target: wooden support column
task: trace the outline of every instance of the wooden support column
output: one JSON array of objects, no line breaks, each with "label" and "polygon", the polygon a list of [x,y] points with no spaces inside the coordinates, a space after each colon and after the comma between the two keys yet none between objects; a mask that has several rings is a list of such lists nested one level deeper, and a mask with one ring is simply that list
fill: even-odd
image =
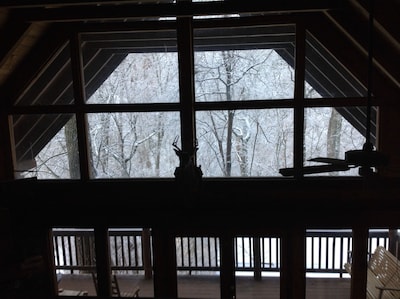
[{"label": "wooden support column", "polygon": [[[399,104],[386,105],[379,107],[378,111],[377,124],[377,147],[380,152],[384,153],[388,156],[389,160],[389,164],[385,166],[378,169],[380,175],[387,177],[400,177],[400,138],[398,138],[398,133],[400,130],[400,120],[399,116],[400,106]],[[398,100],[398,98],[393,100],[393,101]]]},{"label": "wooden support column", "polygon": [[12,145],[14,141],[11,140],[12,120],[11,122],[12,117],[6,114],[3,107],[1,107],[2,111],[0,113],[0,180],[10,180],[14,179],[13,155]]},{"label": "wooden support column", "polygon": [[152,277],[152,273],[151,252],[151,236],[150,229],[148,228],[143,228],[142,235],[143,264],[144,265],[145,279],[151,279]]},{"label": "wooden support column", "polygon": [[253,244],[254,252],[254,269],[255,267],[254,275],[254,279],[258,281],[261,281],[262,276],[261,263],[261,254],[260,237],[255,237],[253,238],[254,242]]},{"label": "wooden support column", "polygon": [[111,288],[111,268],[110,257],[109,238],[108,227],[100,226],[95,228],[94,232],[95,238],[96,265],[97,273],[98,296],[102,297],[106,297],[111,296],[112,291]]},{"label": "wooden support column", "polygon": [[366,299],[367,272],[367,258],[368,229],[361,224],[353,226],[352,263],[351,288],[351,299]]},{"label": "wooden support column", "polygon": [[388,233],[389,235],[389,250],[393,255],[399,259],[399,244],[398,229],[396,228],[391,228]]},{"label": "wooden support column", "polygon": [[179,84],[181,108],[181,125],[182,151],[190,153],[194,152],[195,146],[195,127],[194,112],[193,108],[194,104],[194,59],[192,17],[179,17],[177,21],[178,52],[179,70]]},{"label": "wooden support column", "polygon": [[76,117],[77,135],[79,151],[80,167],[80,179],[85,181],[90,179],[92,170],[89,161],[89,144],[87,123],[86,116],[84,112],[84,108],[86,101],[85,83],[83,69],[83,56],[81,46],[81,41],[79,33],[73,33],[70,40],[71,44],[71,60],[73,80],[73,84],[75,105],[77,108]]},{"label": "wooden support column", "polygon": [[163,299],[177,298],[177,281],[176,258],[175,237],[170,233],[168,229],[162,228],[153,228],[152,241],[153,239],[154,273],[154,294],[155,298],[165,298]]},{"label": "wooden support column", "polygon": [[281,248],[282,252],[281,257],[281,269],[280,292],[280,298],[285,299],[304,299],[306,292],[305,265],[305,229],[301,224],[288,229],[282,240]]},{"label": "wooden support column", "polygon": [[234,260],[234,251],[233,236],[229,233],[225,233],[220,238],[221,262],[220,281],[221,295],[221,299],[231,299],[236,298],[235,268]]},{"label": "wooden support column", "polygon": [[303,23],[296,23],[296,42],[295,53],[295,78],[294,101],[294,157],[295,177],[299,178],[303,176],[301,169],[303,168],[304,160],[304,93],[305,71],[305,28]]},{"label": "wooden support column", "polygon": [[56,275],[55,270],[55,262],[53,242],[53,238],[52,229],[50,228],[45,230],[44,235],[44,248],[43,252],[46,272],[47,276],[46,277],[46,283],[49,287],[48,290],[49,288],[48,294],[50,298],[54,296],[54,295],[58,295],[58,284]]}]

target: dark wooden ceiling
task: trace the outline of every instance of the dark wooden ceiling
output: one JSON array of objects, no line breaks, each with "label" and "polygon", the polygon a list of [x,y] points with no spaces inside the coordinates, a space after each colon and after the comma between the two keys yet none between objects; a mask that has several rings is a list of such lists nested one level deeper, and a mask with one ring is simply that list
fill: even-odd
[{"label": "dark wooden ceiling", "polygon": [[[0,30],[1,34],[0,61],[0,83],[2,88],[6,88],[10,77],[15,78],[14,72],[19,72],[18,68],[36,44],[41,38],[45,38],[54,23],[70,25],[71,23],[86,22],[103,22],[109,20],[118,21],[139,20],[145,16],[149,17],[195,15],[222,13],[237,13],[248,14],[256,12],[260,12],[264,15],[273,17],[287,15],[311,15],[305,19],[312,24],[312,30],[319,35],[331,52],[340,54],[344,50],[342,44],[336,42],[338,35],[343,34],[347,36],[351,42],[351,46],[358,50],[365,55],[367,50],[367,40],[366,31],[368,19],[368,0],[304,1],[295,0],[279,1],[254,1],[254,2],[232,1],[201,3],[190,3],[186,1],[176,4],[172,4],[167,1],[147,1],[121,0],[97,1],[93,0],[81,1],[44,1],[13,0],[0,2]],[[400,0],[386,0],[384,1],[374,1],[375,33],[374,44],[375,67],[382,73],[391,86],[398,89],[400,85],[400,65],[399,61],[400,47],[400,26],[398,17],[400,12]],[[359,64],[360,71],[365,71],[357,57],[349,57],[343,62],[349,65]],[[322,34],[327,32],[331,34]]]}]

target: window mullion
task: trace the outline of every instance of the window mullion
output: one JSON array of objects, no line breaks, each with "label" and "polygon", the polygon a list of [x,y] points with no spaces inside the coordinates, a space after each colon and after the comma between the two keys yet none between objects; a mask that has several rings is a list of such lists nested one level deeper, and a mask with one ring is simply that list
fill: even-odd
[{"label": "window mullion", "polygon": [[195,130],[194,107],[194,61],[193,36],[192,17],[183,17],[177,20],[178,57],[179,65],[180,102],[181,106],[180,112],[181,118],[181,134],[182,150],[189,153],[194,152],[195,144]]},{"label": "window mullion", "polygon": [[304,156],[304,93],[305,71],[305,28],[303,23],[297,23],[296,26],[295,57],[295,79],[294,102],[294,159],[295,177],[300,177],[303,175],[301,169],[303,168]]},{"label": "window mullion", "polygon": [[71,37],[71,58],[73,82],[74,95],[76,111],[76,118],[77,134],[79,153],[81,180],[88,180],[90,177],[90,172],[88,154],[87,125],[86,116],[84,110],[86,99],[83,69],[83,61],[80,37],[80,33],[74,33]]}]

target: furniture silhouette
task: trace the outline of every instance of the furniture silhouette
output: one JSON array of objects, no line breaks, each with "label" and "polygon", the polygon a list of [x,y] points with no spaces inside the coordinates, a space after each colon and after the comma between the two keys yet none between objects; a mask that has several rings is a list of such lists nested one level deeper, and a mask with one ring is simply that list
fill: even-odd
[{"label": "furniture silhouette", "polygon": [[[367,275],[367,298],[372,299],[396,299],[400,298],[400,261],[383,246],[378,246],[368,262]],[[347,272],[351,275],[351,262],[347,262],[344,266]]]},{"label": "furniture silhouette", "polygon": [[[129,297],[133,298],[135,297],[139,297],[139,293],[140,289],[137,285],[132,290],[126,291],[121,291],[119,285],[117,277],[115,274],[112,274],[111,279],[111,284],[112,296],[115,297]],[[96,273],[92,272],[92,276],[96,292],[97,295],[98,293],[98,285]]]}]

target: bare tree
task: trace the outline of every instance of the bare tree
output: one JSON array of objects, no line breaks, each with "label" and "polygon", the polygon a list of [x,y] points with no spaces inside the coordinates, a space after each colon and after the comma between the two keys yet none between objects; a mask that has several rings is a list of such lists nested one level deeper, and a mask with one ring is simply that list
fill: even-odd
[{"label": "bare tree", "polygon": [[327,133],[327,156],[329,157],[338,158],[340,153],[341,136],[342,122],[342,117],[336,109],[332,108],[331,110],[331,114],[329,120],[328,130]]},{"label": "bare tree", "polygon": [[[200,101],[236,101],[254,99],[266,99],[274,97],[273,92],[278,88],[273,86],[270,82],[279,82],[283,86],[281,74],[271,72],[269,67],[276,58],[271,50],[243,51],[227,51],[198,53],[195,61],[196,79],[196,99]],[[279,126],[271,123],[278,120],[274,118],[265,119],[272,114],[259,111],[224,110],[226,111],[210,111],[206,113],[197,113],[197,119],[198,125],[201,129],[199,133],[202,140],[210,150],[208,160],[213,157],[223,176],[249,176],[254,169],[261,175],[259,163],[254,164],[255,157],[261,149],[259,136],[266,137],[264,142],[270,142],[271,138],[258,132],[269,130],[266,126],[267,120],[275,130],[280,130]],[[210,171],[214,171],[211,162],[203,162],[206,166],[210,165]],[[281,138],[280,142],[286,142],[288,138]],[[274,132],[274,136],[282,136]],[[288,149],[284,145],[282,149]]]},{"label": "bare tree", "polygon": [[[173,156],[172,148],[169,156],[165,155],[165,144],[171,144],[175,132],[179,131],[179,127],[166,117],[166,113],[153,112],[149,113],[113,113],[90,115],[89,124],[94,149],[93,154],[96,167],[100,167],[99,174],[106,177],[163,176],[168,174],[160,170],[166,167],[162,161],[168,157]],[[177,66],[177,62],[165,53],[150,53],[129,55],[125,60],[102,85],[93,96],[92,102],[99,103],[145,103],[178,101],[178,82],[173,73]],[[169,124],[175,127],[172,131],[168,129]],[[173,175],[173,165],[169,175]],[[172,68],[166,68],[169,64]]]},{"label": "bare tree", "polygon": [[76,118],[72,117],[71,118],[66,124],[64,129],[65,133],[65,137],[67,150],[68,160],[69,165],[70,177],[73,179],[79,179],[80,177],[80,173],[79,154],[77,138],[76,123],[75,119]]}]

